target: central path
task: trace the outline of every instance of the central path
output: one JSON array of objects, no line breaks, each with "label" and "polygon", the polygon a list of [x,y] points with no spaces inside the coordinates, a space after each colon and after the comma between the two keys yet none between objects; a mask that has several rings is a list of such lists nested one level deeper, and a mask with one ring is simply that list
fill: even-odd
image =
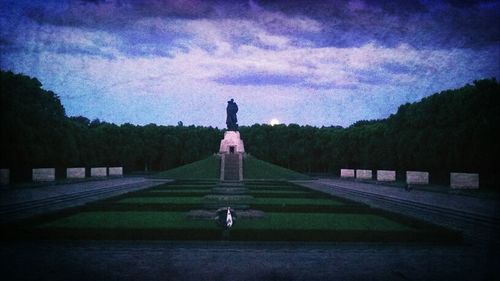
[{"label": "central path", "polygon": [[224,180],[229,181],[236,181],[240,180],[239,175],[239,168],[240,170],[239,163],[239,155],[237,154],[225,154]]}]

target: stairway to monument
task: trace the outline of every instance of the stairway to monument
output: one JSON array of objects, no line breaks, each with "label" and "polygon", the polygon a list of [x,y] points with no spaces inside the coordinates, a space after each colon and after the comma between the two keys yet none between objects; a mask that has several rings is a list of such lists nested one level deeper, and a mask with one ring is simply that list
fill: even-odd
[{"label": "stairway to monument", "polygon": [[233,180],[238,181],[239,179],[239,155],[237,154],[226,154],[225,157],[224,176],[224,180]]}]

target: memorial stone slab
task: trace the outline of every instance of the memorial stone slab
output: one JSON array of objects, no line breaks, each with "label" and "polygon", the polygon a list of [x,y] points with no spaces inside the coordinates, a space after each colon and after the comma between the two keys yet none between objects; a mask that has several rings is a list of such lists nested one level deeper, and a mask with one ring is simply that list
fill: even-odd
[{"label": "memorial stone slab", "polygon": [[355,170],[353,169],[341,169],[341,170],[340,174],[342,178],[354,178],[355,176]]},{"label": "memorial stone slab", "polygon": [[414,171],[407,171],[406,174],[406,180],[407,184],[429,184],[429,174],[428,172]]},{"label": "memorial stone slab", "polygon": [[93,167],[95,168],[91,168],[91,177],[106,177],[107,175],[107,168],[105,167]]},{"label": "memorial stone slab", "polygon": [[85,168],[83,167],[78,167],[76,168],[67,168],[66,171],[66,178],[70,179],[81,178],[85,178]]},{"label": "memorial stone slab", "polygon": [[395,181],[396,179],[396,173],[395,171],[387,170],[377,170],[377,181]]},{"label": "memorial stone slab", "polygon": [[111,176],[123,176],[123,167],[109,167],[108,170],[108,175]]},{"label": "memorial stone slab", "polygon": [[0,185],[8,185],[10,182],[10,170],[8,169],[0,169]]},{"label": "memorial stone slab", "polygon": [[479,174],[475,173],[450,173],[450,187],[453,189],[478,189],[479,187]]},{"label": "memorial stone slab", "polygon": [[367,170],[357,169],[356,172],[356,178],[359,179],[372,179],[372,172],[371,170]]},{"label": "memorial stone slab", "polygon": [[55,179],[55,168],[35,168],[37,169],[32,169],[32,180],[35,181],[54,181]]}]

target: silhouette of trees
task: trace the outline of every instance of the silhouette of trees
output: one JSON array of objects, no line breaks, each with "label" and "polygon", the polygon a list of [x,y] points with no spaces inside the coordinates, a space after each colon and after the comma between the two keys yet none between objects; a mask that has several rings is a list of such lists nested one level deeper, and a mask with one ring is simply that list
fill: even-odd
[{"label": "silhouette of trees", "polygon": [[[497,182],[495,164],[499,158],[500,140],[498,136],[500,85],[494,78],[474,82],[459,89],[449,90],[429,96],[418,102],[401,105],[396,113],[383,120],[362,120],[346,128],[340,126],[319,128],[294,124],[273,126],[261,124],[239,127],[247,151],[256,157],[295,170],[305,172],[338,173],[340,168],[357,168],[403,170],[424,170],[445,178],[450,171],[481,172],[481,181]],[[91,120],[81,116],[67,117],[58,96],[50,91],[43,90],[38,79],[3,71],[0,74],[1,89],[0,93],[1,111],[0,133],[2,153],[0,159],[0,165],[21,172],[12,172],[13,176],[28,175],[32,167],[109,166],[124,166],[126,171],[148,171],[165,170],[198,160],[217,152],[224,130],[210,127],[186,126],[180,122],[175,126],[163,126],[152,124],[141,126],[130,124],[117,125],[98,120]]]}]

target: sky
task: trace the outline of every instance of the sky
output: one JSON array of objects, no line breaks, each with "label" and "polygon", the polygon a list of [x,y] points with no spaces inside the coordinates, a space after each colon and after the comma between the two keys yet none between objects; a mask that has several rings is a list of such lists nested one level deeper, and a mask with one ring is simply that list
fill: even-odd
[{"label": "sky", "polygon": [[356,121],[386,118],[404,103],[417,101],[436,92],[460,87],[475,80],[500,76],[500,1],[419,0],[283,1],[147,0],[40,1],[28,0],[0,0],[0,69],[39,78],[45,89],[53,91],[59,96],[68,116],[81,116],[117,123],[176,125],[180,121],[187,124],[225,128],[225,106],[232,97],[239,106],[238,118],[240,126],[276,122],[318,126],[348,126]]}]

